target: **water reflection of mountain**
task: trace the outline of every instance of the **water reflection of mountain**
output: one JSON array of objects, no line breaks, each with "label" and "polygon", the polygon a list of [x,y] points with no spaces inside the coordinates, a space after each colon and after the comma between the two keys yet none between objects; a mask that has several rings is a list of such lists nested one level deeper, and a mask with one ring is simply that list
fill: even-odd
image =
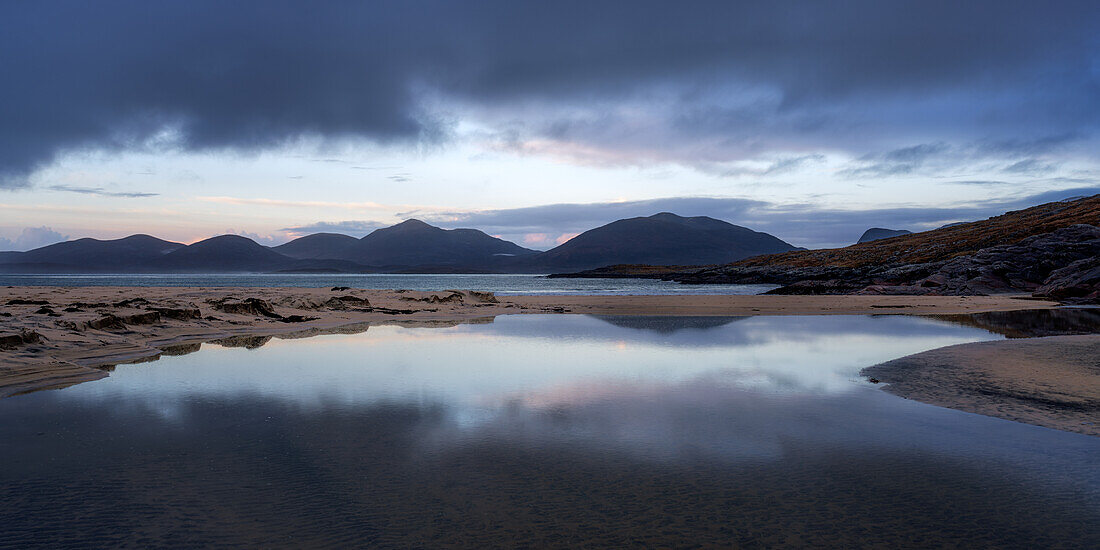
[{"label": "water reflection of mountain", "polygon": [[1100,333],[1100,309],[1082,308],[1007,311],[970,314],[940,315],[931,315],[927,317],[959,325],[979,328],[1011,338],[1025,338],[1049,336]]},{"label": "water reflection of mountain", "polygon": [[[262,347],[274,339],[283,340],[301,339],[321,335],[350,335],[364,333],[372,326],[398,326],[408,328],[450,328],[465,324],[479,325],[490,324],[496,320],[494,316],[472,318],[435,320],[403,320],[364,322],[355,323],[333,327],[314,327],[294,332],[271,335],[238,335],[201,342],[190,342],[156,346],[161,350],[160,354],[124,362],[120,364],[132,364],[156,361],[163,356],[182,356],[200,351],[204,342],[226,348],[240,348],[254,350]],[[114,365],[105,365],[97,368],[113,372]]]},{"label": "water reflection of mountain", "polygon": [[667,316],[608,315],[592,315],[590,316],[617,327],[624,328],[650,331],[662,334],[669,334],[684,330],[704,330],[718,328],[734,322],[746,319],[746,317],[688,316],[671,317]]}]

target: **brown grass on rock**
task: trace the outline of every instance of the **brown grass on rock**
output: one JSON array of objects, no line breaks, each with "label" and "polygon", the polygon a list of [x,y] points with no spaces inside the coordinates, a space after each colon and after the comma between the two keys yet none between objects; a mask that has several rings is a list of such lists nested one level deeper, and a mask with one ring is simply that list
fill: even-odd
[{"label": "brown grass on rock", "polygon": [[914,264],[942,261],[997,245],[1012,244],[1030,236],[1043,234],[1076,224],[1100,225],[1100,194],[1071,201],[1049,203],[1018,211],[1012,211],[988,219],[917,233],[852,245],[844,248],[788,252],[754,257],[730,264],[736,266],[778,266],[799,267],[830,266],[854,268],[876,265]]}]

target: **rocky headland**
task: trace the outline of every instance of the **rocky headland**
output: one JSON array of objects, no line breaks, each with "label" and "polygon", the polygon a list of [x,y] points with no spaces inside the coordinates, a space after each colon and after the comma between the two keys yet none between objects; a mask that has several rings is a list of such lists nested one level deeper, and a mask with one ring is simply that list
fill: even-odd
[{"label": "rocky headland", "polygon": [[755,257],[729,264],[705,266],[643,266],[619,265],[559,276],[582,277],[648,277],[690,284],[778,284],[771,294],[815,295],[820,294],[971,295],[1022,292],[1067,303],[1100,303],[1100,195],[1080,199],[1050,203],[976,222],[958,224],[934,230],[866,242],[839,249],[799,251]]}]

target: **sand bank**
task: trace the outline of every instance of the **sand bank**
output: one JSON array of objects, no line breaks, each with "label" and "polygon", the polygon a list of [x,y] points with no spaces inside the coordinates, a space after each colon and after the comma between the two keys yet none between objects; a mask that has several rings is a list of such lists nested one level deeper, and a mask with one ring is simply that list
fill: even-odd
[{"label": "sand bank", "polygon": [[546,296],[496,297],[489,293],[462,291],[429,292],[335,288],[59,287],[10,287],[0,289],[0,396],[41,387],[53,387],[102,377],[104,366],[156,357],[172,346],[244,336],[307,334],[359,323],[425,323],[517,313],[571,313],[677,315],[734,315],[897,313],[951,314],[1051,307],[1054,303],[1005,297],[809,296]]},{"label": "sand bank", "polygon": [[886,313],[925,314],[961,314],[1029,309],[1047,309],[1057,306],[1055,302],[1034,300],[1028,295],[966,296],[885,296],[863,295],[685,295],[629,296],[596,296],[541,295],[501,298],[502,301],[533,309],[564,309],[569,313],[636,315],[718,315],[722,316],[767,315],[881,314]]},{"label": "sand bank", "polygon": [[0,289],[0,397],[33,390],[58,387],[104,377],[106,366],[149,359],[194,343],[266,336],[301,337],[368,324],[407,323],[429,324],[491,316],[512,311],[531,311],[528,306],[500,303],[490,294],[471,292],[433,292],[373,291],[353,289],[249,288],[19,287]]},{"label": "sand bank", "polygon": [[1100,334],[1005,340],[956,345],[916,354],[864,369],[863,374],[887,384],[884,389],[900,396],[940,406],[1062,430],[1100,436]]},{"label": "sand bank", "polygon": [[[380,324],[433,325],[490,321],[496,315],[530,313],[566,313],[632,315],[713,315],[720,316],[856,314],[901,314],[950,315],[1052,308],[1058,304],[1012,296],[597,296],[553,295],[506,297],[467,291],[431,292],[334,288],[44,287],[0,287],[0,397],[42,389],[62,387],[106,376],[113,365],[192,351],[202,342],[248,347],[271,337],[296,338],[334,332],[356,332]],[[1043,408],[1020,409],[1022,390],[1043,393],[1088,378],[1078,362],[1099,354],[1078,356],[1088,350],[1060,347],[1063,340],[1045,339],[1034,348],[1048,354],[1018,369],[987,376],[986,398],[974,397],[975,385],[953,387],[973,379],[973,375],[944,373],[942,368],[908,380],[921,380],[921,385],[904,385],[898,369],[879,365],[876,376],[885,380],[900,380],[889,388],[896,393],[947,406],[1066,429],[1092,433],[1080,423],[1080,415],[1058,416]],[[1059,363],[1065,370],[1042,370],[1042,381],[1034,376],[1043,360]],[[964,354],[954,358],[944,355],[941,362],[979,363],[983,360]],[[1078,396],[1088,408],[1089,394],[1074,394],[1071,387],[1066,395]],[[1018,376],[1033,376],[1020,383]]]}]

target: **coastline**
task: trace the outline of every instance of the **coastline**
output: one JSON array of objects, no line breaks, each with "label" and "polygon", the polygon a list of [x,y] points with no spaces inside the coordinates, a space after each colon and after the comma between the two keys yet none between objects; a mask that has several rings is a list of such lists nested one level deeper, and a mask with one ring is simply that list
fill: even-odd
[{"label": "coastline", "polygon": [[1100,437],[1100,334],[1055,336],[970,343],[944,347],[908,356],[863,369],[861,374],[883,382],[884,390],[899,396],[929,404],[1055,429]]},{"label": "coastline", "polygon": [[[944,316],[1024,310],[1049,310],[1059,304],[1022,295],[968,296],[851,296],[701,295],[618,296],[562,295],[496,296],[491,293],[452,290],[440,292],[336,288],[176,287],[0,287],[0,397],[67,386],[106,377],[113,365],[151,360],[192,351],[205,342],[247,347],[273,338],[299,338],[328,333],[356,333],[376,325],[439,326],[493,321],[494,316],[512,314],[574,314],[703,316],[902,314]],[[1082,414],[1096,416],[1096,384],[1080,396],[1063,386],[1096,375],[1087,364],[1089,355],[1076,356],[1064,338],[1084,339],[1100,351],[1100,335],[1000,341],[977,344],[942,348],[867,368],[863,374],[884,379],[886,391],[927,403],[1100,437],[1098,427],[1085,425]],[[1023,342],[1033,357],[1045,357],[990,378],[986,366],[1010,360]],[[955,367],[947,376],[943,368],[911,368],[928,362]],[[975,389],[972,380],[981,375],[993,388]],[[1048,401],[1046,408],[1019,404],[1028,400]],[[1063,399],[1066,394],[1084,402],[1084,408]],[[1037,377],[1043,359],[1053,364]]]}]

